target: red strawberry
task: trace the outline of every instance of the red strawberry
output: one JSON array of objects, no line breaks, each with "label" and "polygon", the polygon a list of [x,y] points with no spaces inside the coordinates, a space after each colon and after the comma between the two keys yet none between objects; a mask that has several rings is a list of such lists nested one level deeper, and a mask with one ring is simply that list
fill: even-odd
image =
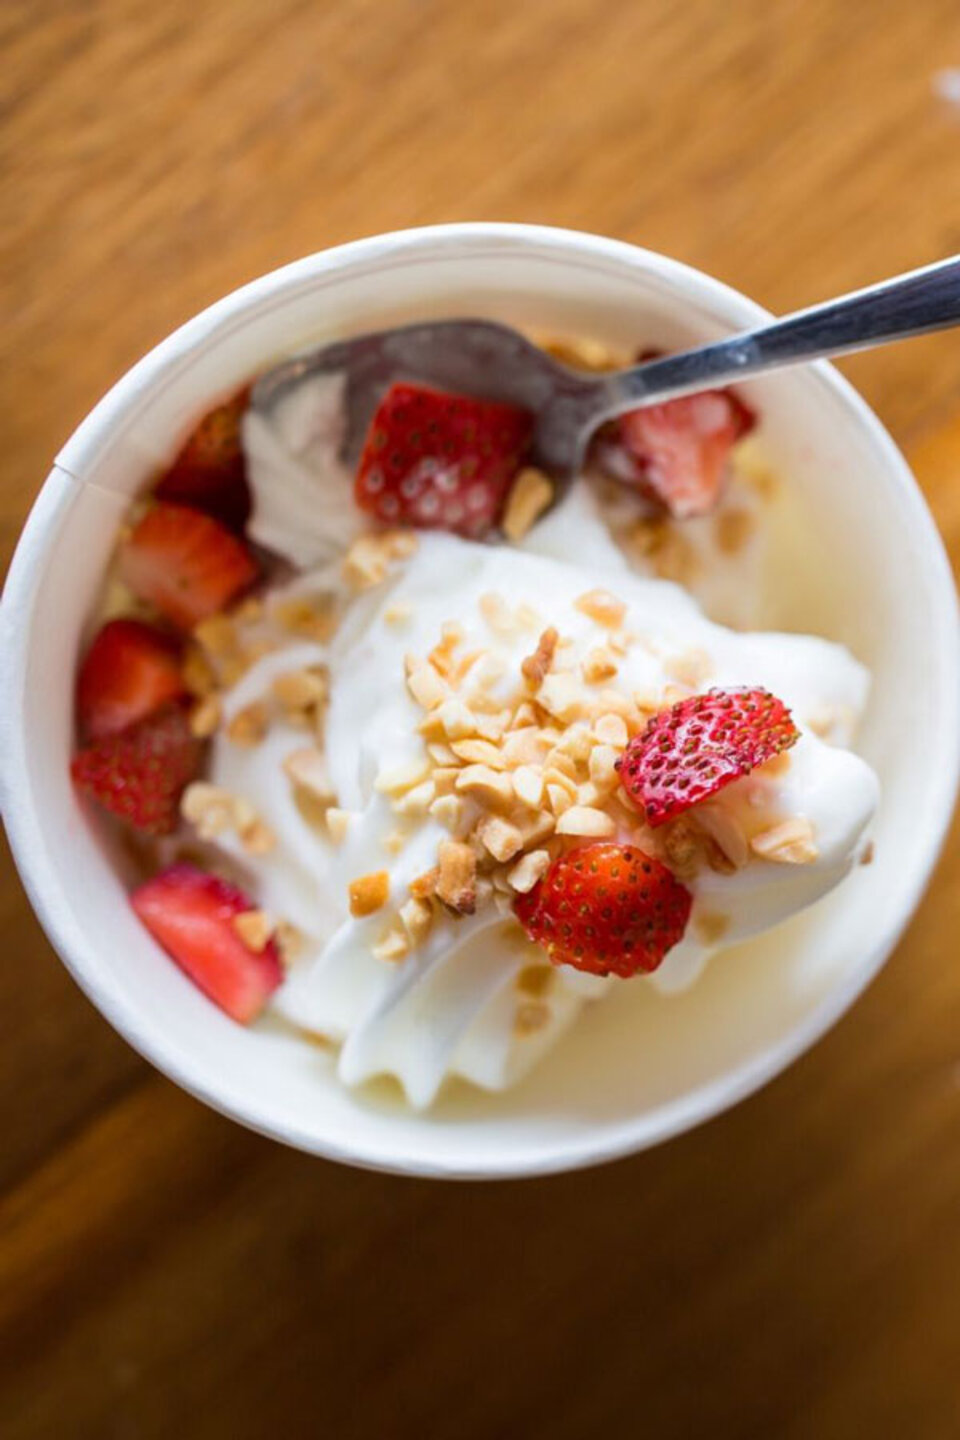
[{"label": "red strawberry", "polygon": [[80,731],[84,737],[94,739],[120,731],[184,694],[176,642],[156,628],[130,618],[108,621],[98,632],[81,665],[77,685],[77,712]]},{"label": "red strawberry", "polygon": [[174,703],[118,733],[105,735],[75,753],[70,770],[78,787],[115,815],[145,833],[157,835],[171,833],[177,826],[179,796],[187,783],[197,774],[202,746],[192,734],[184,707]]},{"label": "red strawberry", "polygon": [[545,949],[551,961],[599,975],[615,974],[623,978],[655,970],[669,950],[682,939],[691,911],[692,896],[666,866],[634,845],[600,841],[577,847],[555,859],[541,881],[527,894],[516,897],[514,910],[529,937]]},{"label": "red strawberry", "polygon": [[235,917],[255,907],[239,887],[183,862],[169,868],[137,888],[130,897],[133,908],[151,934],[199,988],[235,1020],[245,1024],[257,1017],[283,977],[279,953],[273,939],[260,952],[251,948],[241,938],[233,924]]},{"label": "red strawberry", "polygon": [[504,498],[531,439],[533,420],[529,412],[511,405],[475,399],[409,384],[393,384],[382,401],[367,433],[355,484],[357,505],[383,522],[429,529],[442,529],[473,537],[483,535],[497,520]]},{"label": "red strawberry", "polygon": [[764,689],[746,689],[715,690],[680,701],[651,718],[643,732],[631,741],[618,764],[622,784],[630,796],[645,808],[648,825],[656,828],[792,746],[800,735],[785,704]]},{"label": "red strawberry", "polygon": [[158,499],[187,505],[210,514],[234,530],[242,530],[249,516],[251,503],[241,436],[241,420],[249,402],[249,386],[245,388],[232,399],[208,412],[187,439],[173,463],[157,484],[154,492]]},{"label": "red strawberry", "polygon": [[245,543],[211,517],[183,506],[161,503],[148,510],[120,550],[120,570],[123,578],[138,597],[154,605],[167,618],[182,629],[189,629],[202,619],[218,611],[254,582],[258,572],[256,563]]},{"label": "red strawberry", "polygon": [[716,505],[725,479],[730,450],[757,423],[753,412],[731,391],[711,390],[659,404],[654,404],[623,415],[618,422],[619,445],[602,440],[600,452],[616,475],[648,491],[677,518],[687,518],[709,512]]}]

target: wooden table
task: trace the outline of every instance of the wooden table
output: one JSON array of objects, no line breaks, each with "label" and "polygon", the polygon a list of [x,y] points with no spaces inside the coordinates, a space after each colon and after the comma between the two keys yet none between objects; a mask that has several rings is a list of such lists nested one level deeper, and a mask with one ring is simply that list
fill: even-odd
[{"label": "wooden table", "polygon": [[[956,829],[932,889],[894,959],[848,1019],[787,1074],[729,1115],[652,1153],[594,1172],[529,1184],[438,1185],[356,1173],[283,1150],[218,1118],[156,1075],[107,1027],[69,980],[34,921],[8,861],[2,879],[0,1246],[0,1432],[6,1440],[292,1436],[623,1437],[954,1437],[960,1434],[960,846]],[[485,0],[444,4],[439,0],[222,0],[8,0],[0,18],[4,54],[3,472],[0,511],[7,557],[54,450],[102,391],[145,349],[207,302],[255,274],[316,248],[384,228],[463,218],[525,219],[604,231],[678,255],[782,310],[960,249],[960,113],[933,91],[934,72],[960,59],[957,0]],[[948,334],[857,359],[844,367],[915,458],[935,515],[960,560],[960,338]]]}]

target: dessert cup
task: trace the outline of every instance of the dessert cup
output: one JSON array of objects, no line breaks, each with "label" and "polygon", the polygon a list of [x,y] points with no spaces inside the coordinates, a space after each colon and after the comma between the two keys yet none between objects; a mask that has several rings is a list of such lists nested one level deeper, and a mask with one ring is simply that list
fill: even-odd
[{"label": "dessert cup", "polygon": [[430,1111],[415,1113],[386,1080],[350,1092],[336,1080],[333,1054],[267,1019],[248,1031],[221,1014],[158,949],[126,903],[122,862],[76,800],[69,776],[73,682],[78,651],[124,509],[200,413],[255,373],[300,348],[366,329],[428,317],[482,314],[547,334],[587,335],[624,349],[642,343],[671,349],[755,324],[766,314],[744,297],[699,272],[630,245],[586,234],[521,225],[463,224],[381,235],[308,257],[243,287],[186,324],[129,371],[87,417],[59,454],[29,518],[8,577],[1,614],[6,677],[0,702],[0,758],[5,818],[19,870],[41,922],[70,971],[110,1022],[161,1071],[222,1112],[276,1139],[329,1158],[385,1170],[441,1177],[509,1177],[566,1170],[643,1149],[730,1106],[782,1069],[838,1019],[887,958],[923,892],[953,809],[960,758],[960,658],[955,591],[943,547],[909,469],[877,418],[830,366],[818,363],[745,385],[744,396],[761,412],[765,452],[815,523],[792,559],[765,625],[816,633],[845,643],[873,672],[873,690],[856,747],[879,773],[884,795],[873,831],[876,856],[817,906],[761,937],[718,955],[692,990],[668,997],[637,981],[611,1003],[588,1007],[571,1033],[514,1089],[491,1095],[454,1082]]}]

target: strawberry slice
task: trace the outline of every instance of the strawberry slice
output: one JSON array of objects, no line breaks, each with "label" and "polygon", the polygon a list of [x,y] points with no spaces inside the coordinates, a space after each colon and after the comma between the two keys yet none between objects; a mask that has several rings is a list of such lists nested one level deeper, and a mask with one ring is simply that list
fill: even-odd
[{"label": "strawberry slice", "polygon": [[555,859],[541,881],[529,893],[517,897],[513,908],[530,939],[544,948],[553,964],[568,964],[587,973],[627,977],[656,970],[669,950],[682,939],[691,912],[692,896],[666,866],[634,845],[600,841],[577,847]]},{"label": "strawberry slice", "polygon": [[613,473],[651,495],[675,517],[682,519],[708,513],[717,503],[727,475],[729,455],[734,444],[755,426],[756,416],[733,392],[720,390],[711,390],[659,404],[654,404],[623,415],[617,424],[616,441],[600,441],[599,458]]},{"label": "strawberry slice", "polygon": [[177,826],[179,797],[184,787],[198,772],[202,746],[191,733],[185,707],[175,702],[118,733],[105,735],[75,753],[70,768],[76,785],[100,805],[141,832],[156,835],[170,834]]},{"label": "strawberry slice", "polygon": [[201,990],[235,1020],[245,1024],[255,1019],[284,978],[278,948],[272,939],[258,952],[244,942],[233,925],[235,917],[256,907],[239,887],[186,863],[174,865],[138,887],[130,896],[133,909],[155,939]]},{"label": "strawberry slice", "polygon": [[106,623],[98,632],[87,652],[79,671],[77,685],[77,712],[79,729],[84,738],[94,739],[119,732],[184,694],[176,641],[154,627],[133,619],[116,619]]},{"label": "strawberry slice", "polygon": [[209,514],[234,530],[241,531],[249,517],[251,501],[241,434],[241,421],[249,402],[249,386],[230,399],[208,412],[189,436],[172,464],[156,485],[154,493],[158,499],[186,505]]},{"label": "strawberry slice", "polygon": [[199,621],[221,609],[253,583],[258,573],[256,562],[244,542],[211,517],[185,506],[161,503],[151,507],[135,527],[120,551],[120,574],[138,597],[148,602],[180,628],[189,629]]},{"label": "strawberry slice", "polygon": [[654,828],[712,795],[793,745],[800,735],[785,704],[764,689],[715,689],[679,702],[655,715],[630,743],[617,765],[626,792],[645,808],[647,823]]},{"label": "strawberry slice", "polygon": [[375,413],[366,438],[355,483],[355,497],[360,508],[391,525],[403,524],[424,529],[441,529],[471,537],[481,536],[495,524],[506,494],[531,440],[533,417],[529,412],[512,405],[446,393],[413,384],[393,384]]}]

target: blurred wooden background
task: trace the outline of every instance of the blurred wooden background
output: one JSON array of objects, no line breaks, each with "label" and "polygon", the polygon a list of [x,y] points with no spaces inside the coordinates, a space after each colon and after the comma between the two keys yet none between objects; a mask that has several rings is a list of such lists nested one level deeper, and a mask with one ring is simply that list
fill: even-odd
[{"label": "blurred wooden background", "polygon": [[[596,1172],[533,1183],[445,1186],[359,1174],[285,1151],[220,1119],[158,1077],[116,1037],[73,986],[33,920],[7,857],[1,883],[0,1432],[6,1440],[419,1436],[682,1437],[957,1437],[960,1429],[960,847],[955,829],[935,884],[895,958],[851,1015],[789,1073],[729,1115],[656,1151]],[[450,0],[6,0],[0,12],[3,106],[0,524],[5,561],[54,451],[97,397],[141,353],[207,302],[263,270],[334,242],[393,227],[466,218],[533,220],[607,232],[680,256],[782,310],[960,249],[960,110],[935,92],[935,73],[960,61],[957,0]],[[861,358],[844,366],[914,458],[955,560],[960,560],[960,337],[955,332]]]}]

